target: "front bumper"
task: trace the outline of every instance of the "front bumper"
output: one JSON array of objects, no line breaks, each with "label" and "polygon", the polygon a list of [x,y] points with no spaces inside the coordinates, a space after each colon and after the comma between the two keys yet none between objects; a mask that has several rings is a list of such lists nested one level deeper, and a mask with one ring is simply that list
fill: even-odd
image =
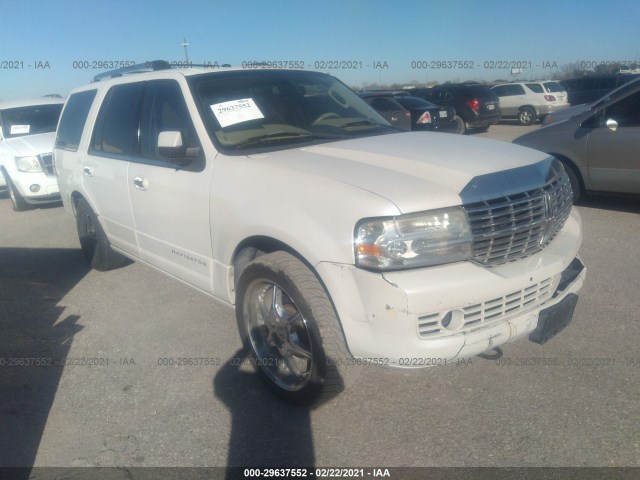
[{"label": "front bumper", "polygon": [[351,354],[357,358],[377,359],[385,364],[405,367],[434,365],[476,355],[498,346],[528,336],[537,329],[540,312],[560,303],[570,295],[578,293],[585,279],[586,271],[577,257],[581,239],[581,225],[579,215],[574,210],[562,230],[544,250],[524,259],[489,269],[468,261],[434,267],[380,274],[344,265],[321,263],[317,268],[335,304]]},{"label": "front bumper", "polygon": [[[40,172],[26,173],[15,172],[14,174],[11,174],[11,179],[17,190],[27,203],[34,204],[40,204],[61,201],[57,179]],[[36,185],[40,188],[37,192],[33,192],[30,188],[32,185]]]}]

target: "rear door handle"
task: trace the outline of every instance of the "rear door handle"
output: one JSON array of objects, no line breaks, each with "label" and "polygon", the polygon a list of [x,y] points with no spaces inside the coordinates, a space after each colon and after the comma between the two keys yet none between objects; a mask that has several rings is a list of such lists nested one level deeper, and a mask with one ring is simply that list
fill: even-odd
[{"label": "rear door handle", "polygon": [[82,170],[84,175],[87,176],[92,177],[93,175],[93,171],[92,167],[86,166],[84,166]]},{"label": "rear door handle", "polygon": [[133,179],[133,183],[136,189],[146,191],[148,187],[148,180],[141,177],[136,177]]}]

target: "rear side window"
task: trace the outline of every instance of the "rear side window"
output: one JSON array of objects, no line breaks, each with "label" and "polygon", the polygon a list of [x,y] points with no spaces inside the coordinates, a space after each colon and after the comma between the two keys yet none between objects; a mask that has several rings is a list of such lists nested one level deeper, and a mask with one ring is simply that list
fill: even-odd
[{"label": "rear side window", "polygon": [[[507,96],[524,95],[525,93],[524,89],[521,85],[515,84],[508,85],[504,85],[499,87],[494,88],[493,92],[499,96]],[[486,96],[486,92],[482,92],[482,93],[476,91],[475,95],[480,96],[484,93]]]},{"label": "rear side window", "polygon": [[77,151],[89,111],[98,90],[90,90],[72,94],[69,98],[64,109],[57,132],[55,147],[61,149],[73,151]]},{"label": "rear side window", "polygon": [[561,92],[565,90],[564,89],[563,86],[556,82],[545,82],[543,85],[546,92],[551,93]]},{"label": "rear side window", "polygon": [[386,98],[381,97],[379,98],[374,98],[371,102],[371,106],[377,110],[382,111],[386,111],[390,112],[396,110],[400,110],[401,106],[393,100]]},{"label": "rear side window", "polygon": [[97,152],[130,156],[139,154],[138,134],[140,125],[140,115],[145,83],[132,83],[112,87],[105,98],[98,116],[92,142],[93,150]]},{"label": "rear side window", "polygon": [[537,83],[527,83],[526,85],[529,89],[535,93],[544,93],[544,91],[542,85]]}]

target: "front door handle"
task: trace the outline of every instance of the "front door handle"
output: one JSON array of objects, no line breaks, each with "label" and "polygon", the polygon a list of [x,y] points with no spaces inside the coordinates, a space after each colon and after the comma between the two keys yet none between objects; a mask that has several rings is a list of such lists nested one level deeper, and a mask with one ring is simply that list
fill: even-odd
[{"label": "front door handle", "polygon": [[138,177],[133,178],[133,183],[136,189],[146,191],[148,187],[148,182],[146,178]]}]

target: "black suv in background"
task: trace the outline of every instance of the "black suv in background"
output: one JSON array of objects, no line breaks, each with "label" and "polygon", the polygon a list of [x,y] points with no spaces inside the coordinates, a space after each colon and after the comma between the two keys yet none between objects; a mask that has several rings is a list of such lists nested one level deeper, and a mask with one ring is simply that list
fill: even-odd
[{"label": "black suv in background", "polygon": [[594,102],[616,88],[634,79],[640,78],[640,74],[618,73],[617,74],[585,76],[566,80],[560,82],[567,92],[570,105],[576,105]]},{"label": "black suv in background", "polygon": [[429,88],[418,88],[407,90],[412,95],[424,99],[437,105],[453,107],[457,114],[457,121],[461,124],[458,131],[463,134],[466,129],[473,129],[481,131],[486,131],[493,124],[497,123],[500,119],[499,98],[487,85],[462,83],[464,84],[444,84]]}]

